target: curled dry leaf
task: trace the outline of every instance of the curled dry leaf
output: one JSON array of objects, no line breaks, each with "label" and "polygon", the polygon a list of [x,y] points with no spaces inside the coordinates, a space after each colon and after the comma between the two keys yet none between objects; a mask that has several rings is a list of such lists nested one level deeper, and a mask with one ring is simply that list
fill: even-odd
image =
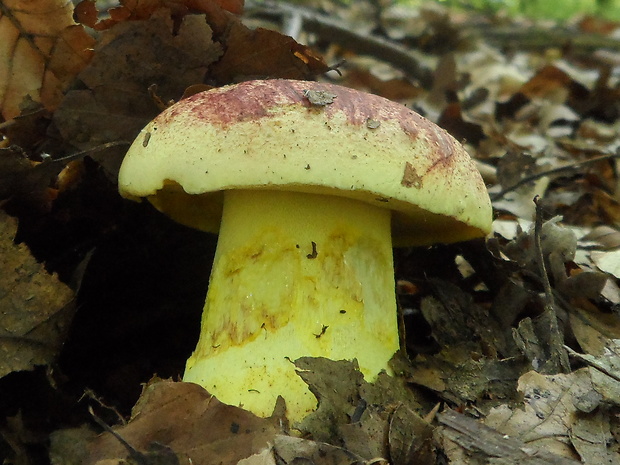
[{"label": "curled dry leaf", "polygon": [[73,292],[53,275],[48,274],[43,266],[33,258],[25,245],[13,243],[17,228],[17,221],[0,211],[0,378],[14,371],[32,370],[35,366],[48,364],[54,360],[63,342],[73,314]]},{"label": "curled dry leaf", "polygon": [[56,108],[62,98],[63,93],[76,76],[91,59],[94,40],[72,18],[72,3],[61,0],[38,0],[27,2],[16,0],[10,0],[0,3],[0,107],[3,117],[8,120],[20,114],[25,98],[40,103],[49,110]]}]

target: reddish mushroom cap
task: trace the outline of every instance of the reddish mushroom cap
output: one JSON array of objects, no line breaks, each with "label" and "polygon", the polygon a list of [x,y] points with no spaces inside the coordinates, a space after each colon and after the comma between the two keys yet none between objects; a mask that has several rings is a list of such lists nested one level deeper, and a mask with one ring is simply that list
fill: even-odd
[{"label": "reddish mushroom cap", "polygon": [[146,197],[158,208],[179,222],[208,231],[218,232],[222,206],[222,192],[229,189],[271,189],[334,195],[357,199],[392,211],[394,245],[417,245],[464,240],[485,235],[491,229],[492,209],[485,185],[473,162],[460,144],[441,128],[406,107],[378,96],[326,83],[284,80],[263,80],[246,82],[199,93],[172,106],[162,113],[145,128],[127,153],[119,175],[119,188],[122,195],[129,198]]}]

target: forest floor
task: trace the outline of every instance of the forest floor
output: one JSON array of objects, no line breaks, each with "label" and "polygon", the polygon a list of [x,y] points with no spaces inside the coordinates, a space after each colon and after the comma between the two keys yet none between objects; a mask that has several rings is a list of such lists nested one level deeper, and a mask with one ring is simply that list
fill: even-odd
[{"label": "forest floor", "polygon": [[[75,6],[56,0],[22,3],[4,0],[0,12],[0,74],[0,454],[4,464],[192,464],[258,465],[308,462],[322,464],[620,464],[620,24],[585,16],[563,23],[452,10],[429,1],[422,9],[370,1],[343,4],[316,0],[295,4],[229,0],[127,1],[98,13],[95,3],[86,0]],[[171,103],[202,90],[248,80],[282,78],[328,82],[376,94],[407,106],[444,128],[466,147],[487,185],[494,212],[493,230],[486,238],[452,245],[395,249],[395,274],[403,327],[402,350],[393,360],[393,375],[366,382],[353,362],[304,359],[304,379],[319,399],[319,408],[301,423],[289,425],[282,407],[267,419],[219,402],[198,385],[179,382],[196,340],[216,242],[214,236],[176,224],[147,204],[121,199],[117,186],[118,169],[128,146],[146,124]]]}]

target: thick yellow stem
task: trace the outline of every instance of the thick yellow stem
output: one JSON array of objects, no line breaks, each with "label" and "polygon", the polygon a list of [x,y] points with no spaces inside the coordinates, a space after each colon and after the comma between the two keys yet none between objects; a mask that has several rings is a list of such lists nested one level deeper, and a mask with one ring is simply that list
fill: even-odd
[{"label": "thick yellow stem", "polygon": [[357,359],[362,373],[371,380],[382,370],[388,370],[387,362],[399,348],[390,228],[390,212],[355,200],[323,195],[278,191],[226,191],[220,234],[204,311],[200,339],[196,349],[187,364],[184,380],[200,384],[225,403],[241,406],[261,416],[270,416],[279,394],[286,400],[289,420],[299,420],[316,407],[316,399],[295,371],[292,361],[302,356],[323,357],[335,360]]}]

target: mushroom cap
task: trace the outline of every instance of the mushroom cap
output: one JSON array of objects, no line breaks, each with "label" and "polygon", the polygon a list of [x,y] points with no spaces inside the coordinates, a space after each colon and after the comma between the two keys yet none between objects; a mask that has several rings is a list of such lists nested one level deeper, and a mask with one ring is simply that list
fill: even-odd
[{"label": "mushroom cap", "polygon": [[404,106],[378,96],[331,84],[289,80],[258,80],[223,87],[196,94],[169,107],[145,127],[129,149],[119,173],[119,191],[125,197],[135,199],[146,197],[160,210],[180,223],[210,232],[218,232],[221,217],[224,191],[231,189],[260,189],[283,190],[348,197],[392,210],[393,243],[398,246],[461,241],[485,235],[491,230],[492,209],[485,185],[473,162],[460,144],[441,128]]}]

